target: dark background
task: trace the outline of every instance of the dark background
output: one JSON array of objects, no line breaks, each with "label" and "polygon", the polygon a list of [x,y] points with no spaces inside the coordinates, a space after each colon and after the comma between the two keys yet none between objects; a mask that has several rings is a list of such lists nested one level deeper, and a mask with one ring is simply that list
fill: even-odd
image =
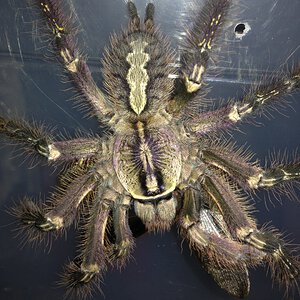
[{"label": "dark background", "polygon": [[[23,0],[2,0],[0,15],[0,109],[2,113],[21,115],[30,120],[33,118],[74,134],[76,128],[99,131],[99,126],[95,120],[82,119],[83,115],[72,107],[71,101],[65,101],[73,95],[66,90],[69,84],[62,84],[59,75],[61,71],[60,67],[43,59],[44,49],[40,37],[35,35],[36,23],[31,22],[39,18],[27,9]],[[44,198],[55,184],[56,174],[45,166],[28,168],[29,164],[8,146],[0,149],[0,300],[40,299],[62,299],[64,290],[56,287],[55,283],[64,263],[75,256],[75,232],[69,231],[67,239],[62,238],[54,242],[50,253],[41,248],[34,249],[28,246],[20,250],[19,241],[13,237],[14,220],[4,211],[25,195]],[[249,1],[243,0],[235,12],[235,17],[220,39],[223,44],[221,51],[222,57],[219,64],[212,69],[220,74],[216,77],[209,75],[208,80],[213,88],[209,96],[219,98],[235,97],[241,94],[260,74],[276,70],[283,65],[291,65],[299,60],[300,1],[296,0],[256,0]],[[182,244],[175,227],[172,231],[162,234],[146,234],[136,240],[134,258],[121,273],[117,270],[109,270],[105,275],[102,289],[106,300],[121,299],[232,299],[216,285],[213,281],[201,268],[196,257],[192,255],[186,244]],[[71,6],[78,16],[82,30],[79,36],[79,43],[89,56],[89,63],[96,81],[101,84],[100,66],[99,62],[104,45],[108,44],[109,34],[126,25],[126,9],[123,0],[72,0]],[[263,164],[270,151],[288,149],[290,153],[299,146],[300,129],[300,93],[290,98],[293,109],[289,107],[281,113],[274,112],[270,121],[265,116],[256,120],[263,122],[263,126],[253,126],[247,123],[240,126],[241,132],[234,132],[234,137],[240,145],[247,143]],[[291,233],[290,239],[300,244],[299,204],[282,197],[282,205],[273,198],[273,205],[265,192],[261,192],[254,197],[257,209],[256,215],[260,224],[271,221],[274,226],[287,233]],[[188,18],[181,14],[187,1],[181,0],[155,1],[157,12],[156,19],[163,31],[171,37],[173,45],[176,45],[176,38],[183,17]],[[275,284],[273,288],[271,277],[266,275],[266,269],[259,268],[250,272],[252,285],[249,299],[283,299],[284,292]],[[252,30],[241,41],[234,39],[234,26],[240,22],[248,22]],[[146,1],[138,0],[137,3],[142,15]],[[100,293],[96,293],[93,299],[99,299],[103,297]]]}]

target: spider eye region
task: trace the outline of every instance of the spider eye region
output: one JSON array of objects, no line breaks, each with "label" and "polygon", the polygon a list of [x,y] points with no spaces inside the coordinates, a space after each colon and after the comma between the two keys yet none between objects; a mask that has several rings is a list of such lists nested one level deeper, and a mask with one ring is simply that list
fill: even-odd
[{"label": "spider eye region", "polygon": [[138,121],[133,131],[127,134],[117,136],[114,146],[113,160],[114,168],[119,180],[123,186],[130,194],[134,199],[147,200],[147,201],[163,197],[173,192],[177,185],[181,174],[181,168],[182,164],[179,144],[175,135],[169,127],[157,128],[149,128],[142,122]]}]

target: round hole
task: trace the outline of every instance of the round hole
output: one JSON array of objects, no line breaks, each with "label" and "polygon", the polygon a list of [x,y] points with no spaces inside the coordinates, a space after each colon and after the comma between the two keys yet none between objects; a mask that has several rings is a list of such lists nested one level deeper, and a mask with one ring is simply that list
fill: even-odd
[{"label": "round hole", "polygon": [[235,33],[238,34],[243,34],[245,29],[246,29],[246,27],[244,23],[240,23],[236,25],[235,29]]},{"label": "round hole", "polygon": [[242,39],[251,29],[251,28],[248,23],[239,23],[235,26],[234,30],[236,39],[237,38],[238,39]]}]

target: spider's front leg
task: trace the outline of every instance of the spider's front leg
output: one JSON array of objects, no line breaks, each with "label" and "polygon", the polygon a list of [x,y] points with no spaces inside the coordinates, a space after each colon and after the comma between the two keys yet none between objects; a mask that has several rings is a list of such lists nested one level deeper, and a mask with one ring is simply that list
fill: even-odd
[{"label": "spider's front leg", "polygon": [[68,288],[67,294],[79,296],[80,299],[86,297],[91,294],[93,288],[101,289],[100,288],[99,282],[106,268],[109,257],[109,251],[105,241],[106,233],[106,229],[110,212],[111,212],[115,199],[110,190],[104,190],[99,184],[98,187],[94,190],[93,195],[83,218],[84,225],[82,231],[81,244],[79,250],[79,256],[67,265],[62,276],[62,284]]},{"label": "spider's front leg", "polygon": [[176,96],[170,105],[169,110],[173,112],[180,112],[182,109],[196,93],[200,90],[203,85],[203,80],[208,67],[209,59],[213,52],[214,43],[226,21],[227,16],[231,1],[229,0],[208,0],[200,10],[197,9],[193,19],[191,28],[186,28],[185,37],[181,46],[180,69],[180,75],[177,81],[176,92],[175,90]]},{"label": "spider's front leg", "polygon": [[76,33],[75,22],[72,17],[72,14],[68,16],[64,9],[64,5],[62,0],[47,0],[43,1],[33,0],[32,2],[39,6],[46,23],[51,31],[51,35],[52,45],[60,63],[64,66],[66,72],[73,82],[78,91],[80,97],[85,99],[88,103],[81,102],[81,106],[93,109],[89,114],[95,115],[103,121],[108,121],[113,114],[113,111],[108,102],[104,94],[96,85],[93,79],[90,71],[88,67],[84,56],[76,45]]},{"label": "spider's front leg", "polygon": [[[87,212],[84,213],[83,220],[84,224],[81,245],[79,249],[79,256],[72,262],[67,265],[62,276],[62,284],[68,288],[67,294],[76,295],[80,298],[84,298],[92,292],[93,288],[100,289],[100,281],[108,263],[111,263],[121,268],[130,257],[131,251],[133,247],[133,237],[128,222],[128,212],[131,202],[131,197],[120,195],[109,188],[105,189],[100,186],[93,193],[92,201],[89,202]],[[111,241],[108,237],[108,225],[111,214],[113,218],[114,242],[111,246]],[[102,184],[106,186],[107,182]]]},{"label": "spider's front leg", "polygon": [[[128,224],[128,211],[131,199],[123,196],[108,187],[107,174],[103,176],[95,172],[96,167],[87,168],[75,167],[64,174],[61,179],[62,184],[50,198],[49,204],[37,204],[29,199],[25,199],[10,211],[19,221],[19,235],[24,243],[31,242],[35,244],[45,240],[48,244],[50,235],[62,234],[80,215],[79,228],[81,239],[77,258],[65,266],[61,279],[61,284],[67,288],[67,295],[76,296],[82,299],[91,294],[94,288],[100,289],[100,281],[108,265],[112,263],[122,268],[130,256],[133,245],[133,236]],[[111,212],[113,217],[113,225],[115,238],[113,242],[108,238],[108,228]]]}]

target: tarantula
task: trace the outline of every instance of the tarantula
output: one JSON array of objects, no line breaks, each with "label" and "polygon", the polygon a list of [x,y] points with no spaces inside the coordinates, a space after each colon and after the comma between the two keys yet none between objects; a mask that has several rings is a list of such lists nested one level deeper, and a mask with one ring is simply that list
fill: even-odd
[{"label": "tarantula", "polygon": [[196,12],[192,26],[187,30],[181,46],[179,62],[169,43],[154,24],[154,3],[147,4],[143,23],[139,17],[135,4],[131,1],[127,1],[129,20],[127,28],[120,33],[112,35],[109,47],[105,50],[102,62],[104,92],[97,87],[91,75],[84,56],[76,46],[76,33],[74,19],[66,14],[60,0],[35,1],[49,29],[55,54],[78,91],[81,104],[89,109],[90,115],[98,118],[108,126],[110,133],[102,137],[96,135],[84,136],[73,139],[58,139],[36,124],[22,120],[0,117],[0,134],[12,143],[20,145],[27,153],[46,158],[50,165],[66,163],[57,188],[45,204],[26,198],[10,212],[20,220],[20,234],[24,240],[36,243],[52,235],[57,236],[73,224],[77,224],[82,240],[77,258],[66,266],[61,280],[70,293],[86,298],[93,286],[98,287],[103,273],[109,264],[122,267],[131,255],[134,242],[132,231],[129,225],[129,209],[133,209],[148,231],[167,231],[176,221],[182,236],[197,253],[204,267],[220,287],[236,297],[247,297],[249,289],[248,269],[266,262],[270,267],[273,277],[288,288],[296,286],[299,274],[299,257],[287,246],[282,237],[275,229],[257,227],[248,198],[242,191],[250,192],[261,188],[285,190],[286,185],[298,182],[300,177],[300,161],[296,154],[294,161],[273,163],[269,168],[264,169],[256,162],[251,161],[252,156],[234,146],[224,138],[223,132],[234,127],[241,122],[258,114],[266,107],[271,106],[286,94],[290,94],[300,88],[300,67],[296,66],[279,78],[273,78],[252,89],[240,100],[228,102],[213,109],[205,100],[205,77],[216,39],[225,24],[232,0],[209,0]]}]

